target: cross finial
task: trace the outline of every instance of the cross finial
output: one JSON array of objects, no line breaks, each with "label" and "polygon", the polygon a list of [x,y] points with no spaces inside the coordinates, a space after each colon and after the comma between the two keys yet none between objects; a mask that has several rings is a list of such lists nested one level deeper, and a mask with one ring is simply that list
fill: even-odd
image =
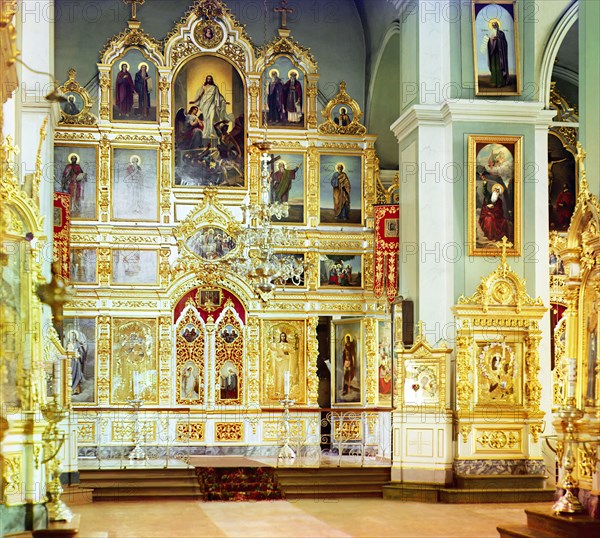
[{"label": "cross finial", "polygon": [[508,248],[512,248],[514,244],[510,242],[506,236],[503,236],[502,240],[501,241],[496,243],[497,247],[501,248],[502,252],[501,253],[501,262],[504,266],[506,264],[507,250]]},{"label": "cross finial", "polygon": [[287,7],[287,0],[281,0],[281,6],[273,9],[275,13],[281,13],[281,24],[280,29],[287,29],[287,14],[293,12],[293,9]]},{"label": "cross finial", "polygon": [[418,324],[418,328],[417,339],[421,339],[424,338],[424,334],[425,326],[423,321],[421,320],[419,320]]},{"label": "cross finial", "polygon": [[124,3],[131,6],[131,20],[137,20],[137,5],[143,5],[145,1],[146,0],[123,0]]}]

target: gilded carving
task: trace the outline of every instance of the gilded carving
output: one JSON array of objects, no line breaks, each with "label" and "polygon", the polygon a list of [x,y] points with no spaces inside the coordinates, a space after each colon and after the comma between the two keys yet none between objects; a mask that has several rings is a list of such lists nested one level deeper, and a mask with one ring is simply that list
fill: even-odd
[{"label": "gilded carving", "polygon": [[308,404],[314,404],[318,403],[318,390],[317,363],[319,352],[319,346],[317,336],[318,317],[312,315],[308,320],[307,347],[308,369]]},{"label": "gilded carving", "polygon": [[243,423],[229,422],[219,422],[215,424],[215,440],[218,442],[232,442],[243,441]]},{"label": "gilded carving", "polygon": [[[265,421],[262,428],[263,434],[263,441],[267,442],[270,441],[278,441],[282,439],[284,434],[283,421]],[[299,420],[297,421],[291,421],[289,425],[290,426],[290,430],[289,434],[292,439],[304,439],[305,435],[305,425],[303,421]]]},{"label": "gilded carving", "polygon": [[96,442],[96,422],[90,422],[78,421],[77,426],[77,442],[83,444],[90,444]]},{"label": "gilded carving", "polygon": [[178,422],[176,425],[176,442],[203,442],[205,439],[205,422]]},{"label": "gilded carving", "polygon": [[366,363],[366,405],[374,405],[377,403],[378,386],[378,377],[377,373],[378,369],[377,342],[377,323],[375,319],[371,318],[367,318],[365,322],[365,341]]},{"label": "gilded carving", "polygon": [[472,425],[470,424],[464,424],[460,426],[459,431],[459,432],[462,437],[463,443],[467,443],[468,442],[468,438],[470,434],[472,429]]},{"label": "gilded carving", "polygon": [[359,420],[352,420],[334,417],[333,418],[334,432],[333,436],[334,442],[358,441],[362,440],[362,422]]},{"label": "gilded carving", "polygon": [[[122,420],[118,421],[113,421],[112,426],[111,438],[112,442],[129,443],[135,442],[136,436],[136,421],[130,420]],[[156,422],[140,420],[138,424],[139,424],[140,437],[144,443],[156,442],[157,435]]]},{"label": "gilded carving", "polygon": [[514,449],[520,449],[521,439],[520,432],[515,430],[509,430],[505,431],[501,430],[485,430],[478,436],[476,440],[478,444],[485,448],[488,448],[493,450]]},{"label": "gilded carving", "polygon": [[580,479],[584,479],[591,480],[596,470],[598,461],[597,452],[597,448],[595,445],[589,446],[585,443],[581,443],[577,448],[578,475]]},{"label": "gilded carving", "polygon": [[10,496],[19,494],[21,491],[22,481],[25,479],[22,476],[22,469],[23,455],[19,453],[12,454],[8,453],[3,455],[2,459],[3,473],[3,491],[4,497],[1,501],[6,504],[10,504]]}]

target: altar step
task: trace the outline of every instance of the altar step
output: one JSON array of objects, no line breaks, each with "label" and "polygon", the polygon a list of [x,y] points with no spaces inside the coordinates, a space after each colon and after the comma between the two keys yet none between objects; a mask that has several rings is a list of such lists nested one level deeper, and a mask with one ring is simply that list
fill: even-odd
[{"label": "altar step", "polygon": [[[149,469],[80,470],[81,487],[93,489],[93,501],[107,501],[144,498],[191,498],[202,499],[203,494],[193,468]],[[382,490],[385,484],[389,484],[391,471],[389,467],[337,467],[305,468],[281,467],[276,469],[277,478],[286,497],[291,499],[300,498],[382,497]]]},{"label": "altar step", "polygon": [[303,498],[330,498],[353,497],[361,498],[368,497],[376,497],[381,498],[384,485],[390,482],[391,471],[390,467],[330,467],[308,468],[278,467],[277,474],[279,482],[288,499]]},{"label": "altar step", "polygon": [[545,509],[525,510],[527,518],[527,525],[499,526],[497,529],[501,538],[597,538],[600,534],[600,521],[583,514],[573,515],[555,515],[549,507]]},{"label": "altar step", "polygon": [[545,475],[456,475],[453,487],[428,483],[392,483],[383,487],[383,497],[387,499],[405,501],[457,504],[492,503],[510,503],[551,502],[554,496],[555,489],[545,488]]},{"label": "altar step", "polygon": [[80,483],[83,487],[93,489],[93,501],[116,501],[126,499],[153,498],[187,498],[202,499],[202,493],[195,472],[193,468],[182,468],[160,469],[147,468],[145,469],[80,470]]}]

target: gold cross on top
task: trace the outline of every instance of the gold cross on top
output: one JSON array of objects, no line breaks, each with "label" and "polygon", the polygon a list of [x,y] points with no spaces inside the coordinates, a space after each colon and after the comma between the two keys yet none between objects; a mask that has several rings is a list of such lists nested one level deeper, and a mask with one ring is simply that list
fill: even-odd
[{"label": "gold cross on top", "polygon": [[286,23],[287,25],[287,14],[293,12],[293,9],[287,7],[287,0],[281,0],[281,6],[273,9],[274,13],[281,13],[281,24],[280,28],[285,29],[287,28]]},{"label": "gold cross on top", "polygon": [[146,0],[123,0],[124,4],[131,5],[131,20],[137,20],[136,16],[137,14],[137,5],[143,5],[145,1]]}]

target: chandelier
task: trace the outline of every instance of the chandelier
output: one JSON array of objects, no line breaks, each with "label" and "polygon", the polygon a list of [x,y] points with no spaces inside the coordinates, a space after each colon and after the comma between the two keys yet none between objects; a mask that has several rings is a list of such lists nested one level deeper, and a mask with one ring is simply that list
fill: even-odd
[{"label": "chandelier", "polygon": [[288,227],[273,226],[273,219],[282,219],[289,215],[289,203],[271,202],[269,165],[270,159],[269,153],[270,143],[265,140],[254,145],[261,151],[261,177],[259,202],[241,205],[244,216],[243,222],[245,226],[237,237],[239,247],[238,256],[230,262],[233,270],[240,275],[246,277],[263,301],[269,300],[278,285],[292,284],[297,286],[302,284],[306,264],[296,256],[275,252],[296,244],[297,233]]}]

